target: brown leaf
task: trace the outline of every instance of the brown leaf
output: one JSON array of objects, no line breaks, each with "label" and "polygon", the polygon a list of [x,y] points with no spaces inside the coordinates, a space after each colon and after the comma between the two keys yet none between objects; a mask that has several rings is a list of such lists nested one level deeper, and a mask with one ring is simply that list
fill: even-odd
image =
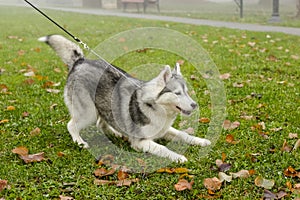
[{"label": "brown leaf", "polygon": [[298,134],[296,133],[289,133],[288,138],[292,139],[297,138],[298,138]]},{"label": "brown leaf", "polygon": [[292,147],[288,145],[287,141],[285,139],[284,142],[281,148],[281,151],[290,152],[292,149]]},{"label": "brown leaf", "polygon": [[263,177],[259,176],[257,177],[256,177],[255,181],[255,185],[259,187],[262,187],[266,189],[270,189],[274,186],[275,182],[276,181],[272,180],[264,179]]},{"label": "brown leaf", "polygon": [[188,173],[190,170],[186,168],[162,168],[160,169],[159,169],[155,172],[159,173],[163,173],[165,172],[170,174],[175,173],[181,174],[182,173]]},{"label": "brown leaf", "polygon": [[113,169],[107,170],[104,168],[99,168],[94,171],[94,175],[97,177],[109,176],[114,174],[116,170],[112,168]]},{"label": "brown leaf", "polygon": [[0,93],[2,93],[6,94],[8,92],[8,88],[7,85],[4,84],[0,84]]},{"label": "brown leaf", "polygon": [[226,73],[219,76],[219,78],[223,80],[229,79],[231,75],[230,73]]},{"label": "brown leaf", "polygon": [[248,170],[241,170],[235,173],[229,173],[231,174],[233,178],[247,178],[251,175],[250,174]]},{"label": "brown leaf", "polygon": [[192,186],[194,182],[193,180],[190,182],[189,182],[185,179],[180,179],[174,186],[176,191],[182,191],[188,189],[188,190],[192,190]]},{"label": "brown leaf", "polygon": [[29,112],[23,112],[22,115],[23,119],[24,118],[29,116]]},{"label": "brown leaf", "polygon": [[20,155],[28,155],[29,150],[27,148],[23,146],[18,146],[20,147],[17,147],[11,151],[14,153]]},{"label": "brown leaf", "polygon": [[60,90],[56,89],[48,89],[50,88],[46,89],[47,92],[56,94],[60,93]]},{"label": "brown leaf", "polygon": [[223,124],[223,128],[226,130],[232,130],[240,126],[240,122],[236,121],[231,123],[231,121],[229,120],[224,120]]},{"label": "brown leaf", "polygon": [[129,177],[127,176],[129,176],[127,172],[120,170],[117,175],[118,180],[123,180],[127,178]]},{"label": "brown leaf", "polygon": [[128,179],[120,180],[115,182],[116,186],[130,186],[132,183],[137,182],[140,180],[137,178],[134,179]]},{"label": "brown leaf", "polygon": [[222,155],[222,162],[224,162],[226,158],[226,155],[223,151],[221,155]]},{"label": "brown leaf", "polygon": [[209,123],[210,121],[210,119],[208,118],[203,117],[199,119],[199,122],[204,123]]},{"label": "brown leaf", "polygon": [[61,157],[65,156],[65,153],[64,153],[60,151],[60,152],[57,153],[58,158],[59,157]]},{"label": "brown leaf", "polygon": [[60,200],[74,200],[74,198],[73,197],[60,195],[60,197],[59,195]]},{"label": "brown leaf", "polygon": [[32,154],[24,155],[20,155],[20,158],[26,163],[36,162],[40,162],[46,159],[44,157],[44,152],[39,152],[41,153]]},{"label": "brown leaf", "polygon": [[226,137],[226,142],[232,144],[236,144],[240,142],[241,141],[236,141],[233,136],[234,135],[228,134]]},{"label": "brown leaf", "polygon": [[214,177],[212,178],[208,178],[204,179],[204,184],[205,188],[209,189],[207,190],[215,191],[220,189],[222,184],[222,183],[218,178]]},{"label": "brown leaf", "polygon": [[115,184],[115,181],[105,180],[95,179],[94,182],[95,185],[111,185]]},{"label": "brown leaf", "polygon": [[233,82],[233,87],[237,88],[241,88],[245,86],[243,85],[245,84],[236,82],[234,84]]},{"label": "brown leaf", "polygon": [[30,134],[32,136],[36,136],[40,134],[41,132],[40,128],[37,127],[31,131]]},{"label": "brown leaf", "polygon": [[293,167],[289,166],[288,168],[284,170],[284,175],[288,177],[299,177],[300,179],[300,172],[296,171]]},{"label": "brown leaf", "polygon": [[7,106],[6,110],[11,111],[15,110],[16,108],[13,106]]},{"label": "brown leaf", "polygon": [[2,119],[4,120],[0,120],[0,124],[3,124],[9,122],[9,120],[7,119]]},{"label": "brown leaf", "polygon": [[0,192],[6,188],[7,186],[8,181],[6,180],[0,180]]},{"label": "brown leaf", "polygon": [[293,150],[295,150],[299,148],[300,146],[300,139],[298,139],[293,148]]}]

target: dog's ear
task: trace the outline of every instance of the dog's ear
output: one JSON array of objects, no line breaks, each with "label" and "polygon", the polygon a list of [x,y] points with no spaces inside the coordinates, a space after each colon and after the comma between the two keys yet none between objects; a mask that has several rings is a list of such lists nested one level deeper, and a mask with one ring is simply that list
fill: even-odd
[{"label": "dog's ear", "polygon": [[176,64],[172,73],[172,74],[179,75],[181,76],[182,74],[181,75],[180,65],[181,64],[177,63]]},{"label": "dog's ear", "polygon": [[158,82],[160,86],[165,87],[166,83],[169,82],[170,78],[171,80],[172,74],[171,69],[169,65],[166,65],[164,69],[162,70],[158,76]]}]

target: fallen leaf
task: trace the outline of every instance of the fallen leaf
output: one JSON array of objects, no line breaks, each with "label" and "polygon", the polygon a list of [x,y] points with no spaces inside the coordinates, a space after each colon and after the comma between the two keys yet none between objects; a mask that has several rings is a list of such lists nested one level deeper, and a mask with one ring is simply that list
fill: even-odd
[{"label": "fallen leaf", "polygon": [[192,186],[194,182],[193,180],[190,182],[189,182],[185,179],[180,179],[174,186],[176,191],[182,191],[187,189],[190,190],[192,189]]},{"label": "fallen leaf", "polygon": [[7,119],[2,119],[4,120],[0,120],[0,124],[6,123],[10,121]]},{"label": "fallen leaf", "polygon": [[297,138],[298,138],[298,134],[296,133],[289,133],[288,138],[292,139]]},{"label": "fallen leaf", "polygon": [[270,189],[274,186],[275,182],[276,181],[272,180],[264,179],[263,177],[259,176],[257,177],[256,177],[255,181],[255,185],[259,187],[262,187],[266,189]]},{"label": "fallen leaf", "polygon": [[240,142],[241,141],[237,141],[235,140],[233,135],[229,134],[226,136],[226,142],[232,144],[236,144]]},{"label": "fallen leaf", "polygon": [[46,89],[47,92],[56,94],[60,93],[60,90],[56,89]]},{"label": "fallen leaf", "polygon": [[37,127],[31,131],[30,134],[32,136],[36,136],[40,134],[41,132],[40,128]]},{"label": "fallen leaf", "polygon": [[220,189],[222,184],[222,183],[218,178],[214,177],[212,178],[208,178],[204,179],[204,184],[205,188],[207,188],[209,190],[215,191]]},{"label": "fallen leaf", "polygon": [[271,131],[276,132],[283,130],[283,128],[281,127],[277,127],[279,128],[272,128],[270,129]]},{"label": "fallen leaf", "polygon": [[226,155],[223,151],[221,155],[222,157],[222,162],[224,163],[225,160],[227,156]]},{"label": "fallen leaf", "polygon": [[300,139],[298,139],[293,148],[293,150],[295,150],[299,148],[300,146]]},{"label": "fallen leaf", "polygon": [[0,192],[6,188],[7,186],[8,181],[6,180],[0,180]]},{"label": "fallen leaf", "polygon": [[60,200],[74,200],[74,198],[73,197],[60,195],[60,197],[59,195]]},{"label": "fallen leaf", "polygon": [[277,199],[277,195],[268,190],[264,190],[263,200],[264,199],[269,199],[270,200]]},{"label": "fallen leaf", "polygon": [[281,151],[289,152],[293,149],[292,148],[290,145],[289,146],[286,140],[284,140],[284,142],[281,148]]},{"label": "fallen leaf", "polygon": [[231,182],[233,177],[224,173],[225,172],[219,172],[218,176],[220,181],[223,182],[223,181],[230,182]]},{"label": "fallen leaf", "polygon": [[6,110],[11,111],[15,110],[17,109],[13,106],[7,106]]},{"label": "fallen leaf", "polygon": [[232,130],[240,126],[240,122],[236,121],[231,123],[231,121],[229,120],[224,120],[223,125],[223,129],[228,130]]},{"label": "fallen leaf", "polygon": [[113,169],[107,170],[104,168],[99,168],[94,171],[94,175],[97,177],[109,176],[114,174],[116,170],[112,168]]},{"label": "fallen leaf", "polygon": [[204,123],[209,123],[210,121],[210,119],[208,118],[203,117],[199,119],[199,122]]},{"label": "fallen leaf", "polygon": [[118,180],[123,180],[127,178],[129,177],[127,176],[129,176],[127,172],[120,170],[117,175]]},{"label": "fallen leaf", "polygon": [[176,63],[180,64],[178,65],[183,65],[185,61],[183,60],[177,60]]},{"label": "fallen leaf", "polygon": [[235,82],[235,84],[234,82],[232,86],[236,88],[240,88],[244,87],[244,84],[242,83]]},{"label": "fallen leaf", "polygon": [[247,170],[241,170],[235,173],[229,173],[231,174],[233,178],[248,178],[250,176],[250,172]]},{"label": "fallen leaf", "polygon": [[27,163],[36,162],[40,162],[46,159],[44,157],[44,152],[39,152],[41,153],[32,154],[24,155],[20,155],[20,157],[27,165]]},{"label": "fallen leaf", "polygon": [[23,75],[27,77],[31,77],[35,76],[35,73],[32,71],[30,71],[23,74]]},{"label": "fallen leaf", "polygon": [[159,173],[163,173],[165,172],[170,174],[175,173],[181,174],[184,173],[188,173],[190,170],[186,168],[162,168],[160,169],[159,169],[155,172]]},{"label": "fallen leaf", "polygon": [[229,79],[231,75],[230,73],[226,73],[219,76],[219,78],[223,80]]},{"label": "fallen leaf", "polygon": [[11,151],[14,153],[20,155],[28,155],[29,150],[27,148],[23,146],[18,146],[20,147],[17,147]]},{"label": "fallen leaf", "polygon": [[249,120],[255,119],[256,118],[252,115],[243,115],[239,117],[242,119]]},{"label": "fallen leaf", "polygon": [[94,180],[94,184],[99,185],[109,185],[124,186],[130,186],[132,183],[137,182],[140,180],[137,178],[133,179],[128,179],[116,181],[104,180],[96,179]]},{"label": "fallen leaf", "polygon": [[288,168],[284,170],[284,175],[288,177],[296,177],[300,178],[300,172],[296,171],[292,166],[289,166]]},{"label": "fallen leaf", "polygon": [[58,152],[57,155],[59,157],[63,157],[65,154],[62,152]]},{"label": "fallen leaf", "polygon": [[0,84],[0,92],[6,94],[8,92],[8,88],[7,85],[3,84]]},{"label": "fallen leaf", "polygon": [[22,115],[23,119],[24,118],[29,116],[29,112],[23,112]]}]

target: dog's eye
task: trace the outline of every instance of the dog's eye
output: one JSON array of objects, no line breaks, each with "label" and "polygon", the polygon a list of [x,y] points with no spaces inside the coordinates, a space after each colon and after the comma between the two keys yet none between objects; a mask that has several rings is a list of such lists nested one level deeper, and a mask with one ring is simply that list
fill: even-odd
[{"label": "dog's eye", "polygon": [[175,92],[176,95],[179,96],[183,93],[180,92]]}]

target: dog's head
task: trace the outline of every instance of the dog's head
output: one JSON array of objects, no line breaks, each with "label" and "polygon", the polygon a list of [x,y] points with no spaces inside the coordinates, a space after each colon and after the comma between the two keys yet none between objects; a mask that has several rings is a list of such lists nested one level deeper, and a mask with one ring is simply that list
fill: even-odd
[{"label": "dog's head", "polygon": [[196,102],[192,100],[188,93],[188,89],[185,81],[180,71],[180,66],[177,62],[175,67],[172,72],[170,66],[166,66],[160,73],[157,77],[146,83],[142,90],[142,101],[150,106],[162,106],[168,111],[176,113],[181,113],[185,115],[190,115],[191,113],[197,106]]}]

